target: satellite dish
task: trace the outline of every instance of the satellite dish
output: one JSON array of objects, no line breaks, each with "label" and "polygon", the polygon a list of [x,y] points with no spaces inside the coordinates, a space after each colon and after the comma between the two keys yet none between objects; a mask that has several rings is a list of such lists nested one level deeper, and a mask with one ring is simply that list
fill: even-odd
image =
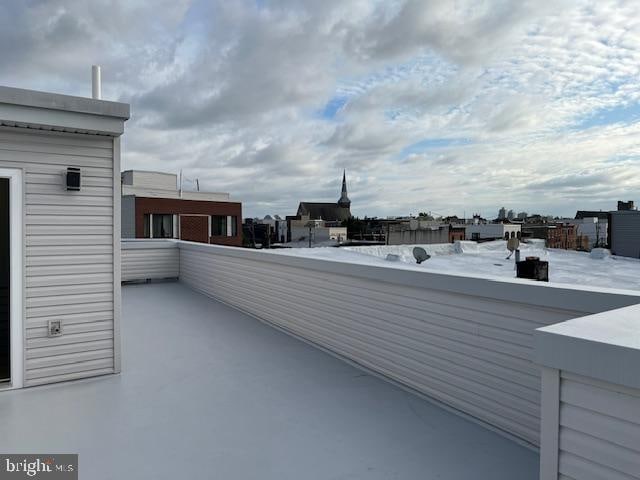
[{"label": "satellite dish", "polygon": [[413,250],[413,255],[416,260],[417,263],[420,264],[425,261],[432,257],[421,247],[414,247]]}]

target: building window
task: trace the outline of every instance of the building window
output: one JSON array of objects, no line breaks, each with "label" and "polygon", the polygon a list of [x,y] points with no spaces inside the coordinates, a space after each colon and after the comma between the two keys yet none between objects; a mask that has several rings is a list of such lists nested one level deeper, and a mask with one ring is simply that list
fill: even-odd
[{"label": "building window", "polygon": [[212,218],[212,236],[227,236],[227,217],[225,216],[214,215]]},{"label": "building window", "polygon": [[238,232],[238,227],[237,216],[225,216],[213,215],[212,218],[212,236],[224,236],[233,237],[237,236]]},{"label": "building window", "polygon": [[153,238],[173,238],[173,215],[169,214],[153,214]]}]

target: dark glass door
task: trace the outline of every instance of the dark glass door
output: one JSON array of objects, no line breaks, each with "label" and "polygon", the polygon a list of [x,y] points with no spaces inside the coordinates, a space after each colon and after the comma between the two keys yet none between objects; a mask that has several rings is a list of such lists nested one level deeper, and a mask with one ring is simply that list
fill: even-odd
[{"label": "dark glass door", "polygon": [[0,178],[0,382],[10,381],[10,303],[9,301],[10,293],[10,195],[9,180],[4,178]]}]

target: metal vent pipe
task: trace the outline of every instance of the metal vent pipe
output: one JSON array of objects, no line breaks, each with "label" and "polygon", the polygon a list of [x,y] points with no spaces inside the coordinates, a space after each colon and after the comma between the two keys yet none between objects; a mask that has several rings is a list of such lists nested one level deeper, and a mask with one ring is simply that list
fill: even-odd
[{"label": "metal vent pipe", "polygon": [[98,65],[92,65],[92,99],[102,99],[101,90],[101,67]]}]

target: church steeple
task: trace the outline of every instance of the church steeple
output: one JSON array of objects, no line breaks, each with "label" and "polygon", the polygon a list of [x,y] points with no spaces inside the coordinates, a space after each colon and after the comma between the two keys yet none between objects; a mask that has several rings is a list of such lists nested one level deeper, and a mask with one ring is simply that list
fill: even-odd
[{"label": "church steeple", "polygon": [[343,176],[342,185],[341,196],[337,203],[339,207],[346,208],[350,208],[351,201],[348,197],[347,193],[346,176],[346,170],[343,170]]}]

